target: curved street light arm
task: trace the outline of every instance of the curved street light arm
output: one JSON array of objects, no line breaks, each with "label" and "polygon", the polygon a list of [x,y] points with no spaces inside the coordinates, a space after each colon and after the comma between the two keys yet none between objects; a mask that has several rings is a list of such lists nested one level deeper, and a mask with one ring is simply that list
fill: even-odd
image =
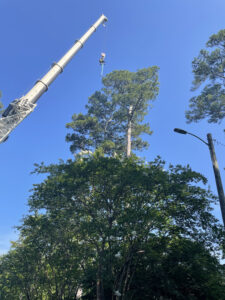
[{"label": "curved street light arm", "polygon": [[202,139],[196,135],[189,132],[186,133],[195,137],[201,141],[208,146],[210,145]]}]

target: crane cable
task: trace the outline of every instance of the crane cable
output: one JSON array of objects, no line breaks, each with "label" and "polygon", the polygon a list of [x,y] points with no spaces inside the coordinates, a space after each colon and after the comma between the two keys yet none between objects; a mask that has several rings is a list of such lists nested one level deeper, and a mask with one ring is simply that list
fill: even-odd
[{"label": "crane cable", "polygon": [[[105,62],[105,58],[106,54],[103,52],[102,51],[101,56],[99,60],[99,62],[101,66],[101,77],[103,77],[104,69]],[[103,51],[105,47],[106,49],[106,28],[105,31],[102,45]],[[103,27],[107,28],[106,24],[104,23],[103,22]]]},{"label": "crane cable", "polygon": [[101,66],[101,77],[103,77],[104,68],[104,64],[106,63],[102,63]]}]

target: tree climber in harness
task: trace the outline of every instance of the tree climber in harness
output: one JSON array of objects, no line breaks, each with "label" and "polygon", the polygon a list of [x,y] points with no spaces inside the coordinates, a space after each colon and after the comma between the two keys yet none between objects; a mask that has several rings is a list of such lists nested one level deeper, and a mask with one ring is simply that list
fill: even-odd
[{"label": "tree climber in harness", "polygon": [[105,63],[105,58],[106,54],[105,53],[101,53],[101,58],[100,56],[99,62],[101,66],[101,76],[103,76],[103,72]]},{"label": "tree climber in harness", "polygon": [[102,64],[100,65],[105,64],[105,58],[106,54],[105,53],[101,53],[101,58],[100,56],[99,63]]}]

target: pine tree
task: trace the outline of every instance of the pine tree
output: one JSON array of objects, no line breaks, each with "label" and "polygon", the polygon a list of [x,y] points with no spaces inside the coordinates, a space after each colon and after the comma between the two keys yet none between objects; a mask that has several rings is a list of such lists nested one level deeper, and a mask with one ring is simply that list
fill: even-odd
[{"label": "pine tree", "polygon": [[189,109],[186,113],[187,123],[196,122],[202,119],[208,119],[208,123],[220,123],[225,116],[225,88],[224,90],[225,82],[225,30],[221,30],[216,34],[212,35],[206,45],[211,51],[205,50],[207,49],[202,49],[198,57],[194,58],[192,65],[194,76],[192,91],[197,90],[201,85],[205,83],[205,85],[203,89],[199,95],[191,98],[190,100]]},{"label": "pine tree", "polygon": [[134,150],[141,150],[147,147],[148,143],[141,138],[142,133],[151,134],[150,128],[148,123],[143,123],[143,121],[148,109],[150,100],[153,101],[157,96],[159,87],[158,78],[158,68],[154,66],[133,72],[124,70],[120,71],[114,71],[105,76],[102,81],[103,85],[102,91],[97,91],[90,97],[87,106],[86,104],[87,114],[74,114],[72,117],[72,122],[67,124],[67,128],[72,129],[73,133],[67,134],[66,140],[72,144],[70,148],[73,153],[81,150],[86,151],[100,149],[106,154],[112,155],[113,153],[122,154],[126,153],[129,157],[131,153],[131,148]]}]

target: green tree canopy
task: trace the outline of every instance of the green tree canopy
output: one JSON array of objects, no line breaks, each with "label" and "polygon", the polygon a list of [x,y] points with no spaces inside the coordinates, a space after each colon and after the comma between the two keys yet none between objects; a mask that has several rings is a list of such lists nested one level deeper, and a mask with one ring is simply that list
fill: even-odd
[{"label": "green tree canopy", "polygon": [[155,237],[143,246],[143,257],[138,259],[136,269],[132,283],[130,287],[130,299],[140,300],[145,299],[171,299],[176,300],[209,299],[223,299],[225,290],[224,283],[225,269],[220,264],[218,260],[210,254],[210,253],[202,244],[192,240],[179,237],[174,239],[162,237]]},{"label": "green tree canopy", "polygon": [[217,33],[211,36],[206,44],[206,47],[211,50],[202,49],[197,57],[193,59],[192,66],[194,75],[194,79],[192,89],[194,91],[198,89],[201,84],[205,83],[204,87],[199,95],[191,98],[190,100],[189,109],[186,113],[186,117],[188,122],[196,122],[202,119],[207,119],[209,123],[220,123],[225,116],[225,91],[224,87],[225,83],[225,30],[222,30]]},{"label": "green tree canopy", "polygon": [[144,133],[151,134],[149,124],[143,122],[145,114],[146,115],[150,100],[154,100],[158,92],[158,67],[148,67],[150,68],[141,69],[136,72],[122,71],[114,71],[106,76],[102,79],[103,87],[101,91],[97,91],[89,98],[88,105],[86,105],[87,113],[74,114],[72,117],[72,122],[67,124],[67,128],[72,129],[73,133],[66,135],[66,140],[71,143],[70,149],[73,153],[82,150],[94,150],[100,148],[107,154],[118,153],[125,153],[130,145],[132,139],[132,150],[140,150],[148,146],[148,143],[142,139],[141,135]]},{"label": "green tree canopy", "polygon": [[[38,165],[35,172],[48,175],[44,181],[34,186],[29,202],[30,209],[32,214],[27,216],[20,227],[20,240],[9,253],[1,259],[0,270],[0,287],[5,293],[3,299],[15,299],[20,294],[22,299],[70,299],[81,288],[83,292],[82,299],[116,299],[159,299],[163,297],[175,299],[198,299],[201,293],[203,299],[222,299],[221,294],[224,290],[222,283],[224,279],[223,270],[216,257],[223,242],[223,229],[211,213],[211,204],[217,200],[210,192],[198,186],[199,182],[206,183],[206,179],[201,175],[191,170],[190,167],[170,166],[166,169],[164,162],[158,159],[150,163],[143,162],[133,156],[125,159],[100,156],[98,152],[93,155],[78,158],[74,161],[47,166]],[[188,290],[190,297],[186,298]]]}]

